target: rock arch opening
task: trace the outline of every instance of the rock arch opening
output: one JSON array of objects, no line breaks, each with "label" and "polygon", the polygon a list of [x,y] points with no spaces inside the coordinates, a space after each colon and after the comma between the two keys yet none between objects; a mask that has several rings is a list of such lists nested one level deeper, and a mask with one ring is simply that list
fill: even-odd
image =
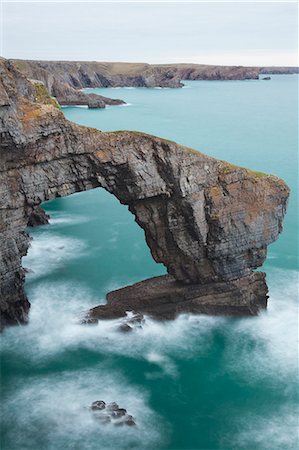
[{"label": "rock arch opening", "polygon": [[[95,189],[52,200],[42,204],[33,215],[35,222],[30,216],[30,222],[37,226],[39,218],[43,226],[36,228],[27,228],[29,235],[32,239],[27,256],[22,258],[22,264],[25,268],[33,271],[26,274],[27,287],[30,279],[36,284],[39,280],[42,282],[49,279],[59,283],[70,282],[74,284],[88,286],[97,302],[93,306],[102,301],[108,291],[138,281],[147,277],[164,274],[163,266],[155,264],[145,242],[143,230],[135,223],[134,218],[126,206],[120,204],[116,198],[100,187]],[[44,226],[45,220],[49,221],[49,225]],[[29,297],[31,293],[26,290]],[[87,304],[86,309],[91,306]]]}]

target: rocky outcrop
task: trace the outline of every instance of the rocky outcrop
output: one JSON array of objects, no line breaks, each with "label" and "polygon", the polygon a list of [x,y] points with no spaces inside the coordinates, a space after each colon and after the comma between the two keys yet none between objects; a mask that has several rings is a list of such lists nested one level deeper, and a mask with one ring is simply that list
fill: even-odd
[{"label": "rocky outcrop", "polygon": [[37,80],[43,83],[49,93],[54,97],[55,97],[60,105],[85,105],[91,108],[105,108],[106,105],[118,105],[125,104],[124,100],[116,99],[112,99],[92,93],[88,94],[80,91],[77,86],[69,82],[69,78],[72,74],[63,73],[63,70],[69,70],[68,65],[65,67],[56,66],[55,62],[48,64],[41,64],[36,61],[26,61],[16,60],[10,62],[14,67],[25,75],[28,79]]},{"label": "rocky outcrop", "polygon": [[107,105],[119,105],[126,102],[118,99],[111,99],[91,93],[88,94],[79,89],[88,88],[127,87],[159,87],[178,88],[183,86],[182,80],[236,80],[259,79],[259,73],[298,73],[298,68],[284,67],[264,67],[223,66],[192,64],[167,64],[153,65],[142,63],[112,63],[89,61],[91,62],[11,60],[16,69],[21,71],[26,77],[42,81],[51,95],[55,97],[61,105],[86,105],[91,108],[103,108]]},{"label": "rocky outcrop", "polygon": [[[220,295],[219,299],[225,306],[233,294],[233,302],[239,301],[242,306],[255,312],[266,303],[266,286],[262,275],[252,274],[253,269],[262,265],[266,257],[266,246],[275,240],[281,232],[289,191],[285,183],[278,178],[231,165],[169,141],[142,133],[124,131],[107,133],[80,126],[66,120],[60,110],[51,104],[40,103],[36,97],[35,87],[9,62],[2,60],[0,64],[0,134],[1,138],[0,175],[1,194],[0,199],[1,220],[0,225],[0,301],[2,325],[26,322],[29,304],[24,291],[24,271],[20,263],[29,246],[29,239],[25,231],[30,216],[40,203],[50,199],[101,186],[116,196],[135,216],[136,222],[144,229],[146,241],[156,262],[164,264],[171,276],[156,282],[151,281],[136,290],[136,299],[140,298],[140,291],[155,291],[159,303],[164,297],[165,288],[174,294],[180,304],[176,310],[183,311],[185,299],[186,310],[202,312],[201,297],[207,306],[215,292],[226,291],[225,301]],[[195,300],[191,309],[189,296]],[[135,297],[130,287],[130,297]],[[212,312],[217,309],[213,303]]]},{"label": "rocky outcrop", "polygon": [[267,306],[267,287],[265,281],[265,274],[261,272],[256,272],[229,282],[221,281],[203,284],[197,284],[185,285],[177,281],[174,277],[169,275],[152,278],[112,292],[107,295],[107,305],[100,305],[90,310],[87,317],[91,320],[110,319],[127,316],[127,311],[134,311],[133,318],[127,318],[120,326],[120,331],[132,331],[135,327],[136,317],[146,314],[157,320],[170,320],[182,313],[243,316],[255,315]]},{"label": "rocky outcrop", "polygon": [[167,68],[163,66],[152,66],[148,64],[128,63],[112,63],[92,62],[50,61],[37,61],[11,60],[15,67],[28,77],[42,80],[46,85],[49,91],[55,95],[58,86],[60,96],[60,94],[66,86],[76,90],[84,88],[98,87],[102,88],[109,87],[175,87],[183,86],[173,68]]},{"label": "rocky outcrop", "polygon": [[225,66],[194,64],[159,64],[102,62],[90,61],[86,62],[58,61],[11,60],[15,67],[28,77],[42,80],[50,92],[58,98],[64,95],[63,91],[68,87],[72,89],[116,87],[163,87],[176,88],[184,86],[181,80],[236,80],[259,79],[259,73],[298,73],[298,67],[263,67]]},{"label": "rocky outcrop", "polygon": [[101,424],[112,424],[115,426],[129,426],[131,427],[136,425],[135,418],[131,415],[128,414],[126,409],[120,408],[118,404],[114,402],[107,404],[102,400],[98,400],[93,402],[90,408],[93,414],[93,417]]}]

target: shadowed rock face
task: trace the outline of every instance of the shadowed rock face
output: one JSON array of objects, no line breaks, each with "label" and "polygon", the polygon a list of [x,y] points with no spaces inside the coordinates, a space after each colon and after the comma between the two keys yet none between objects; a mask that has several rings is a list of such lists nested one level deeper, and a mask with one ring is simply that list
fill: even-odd
[{"label": "shadowed rock face", "polygon": [[[0,128],[1,144],[0,163],[1,207],[0,236],[0,301],[2,325],[26,322],[29,304],[23,289],[24,271],[21,266],[21,259],[27,252],[29,240],[25,230],[32,213],[40,203],[50,199],[101,186],[116,196],[120,202],[127,205],[144,231],[146,240],[156,261],[164,264],[171,276],[162,284],[180,293],[180,305],[176,310],[184,312],[184,305],[181,301],[188,293],[195,292],[198,303],[201,294],[213,297],[213,292],[226,291],[226,305],[233,294],[234,300],[242,295],[242,305],[251,303],[250,311],[255,313],[261,305],[265,306],[267,289],[262,274],[252,275],[252,270],[262,264],[266,256],[266,246],[277,238],[281,230],[289,191],[285,183],[276,177],[257,173],[215,159],[169,141],[141,133],[127,131],[110,133],[105,133],[68,122],[59,109],[49,104],[37,102],[35,87],[8,62],[0,60]],[[186,309],[196,313],[196,307],[189,307],[186,301]],[[157,284],[157,296],[161,299],[161,290]],[[155,290],[155,283],[151,283],[151,291]],[[177,283],[184,288],[179,289]]]}]

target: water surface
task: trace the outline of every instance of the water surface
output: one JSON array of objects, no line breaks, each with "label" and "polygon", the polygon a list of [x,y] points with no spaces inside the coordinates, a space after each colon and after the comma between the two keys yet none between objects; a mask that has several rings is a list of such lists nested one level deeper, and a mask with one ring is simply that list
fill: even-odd
[{"label": "water surface", "polygon": [[[298,76],[272,76],[272,81],[187,82],[184,89],[92,89],[99,94],[126,100],[128,105],[96,110],[74,107],[63,108],[66,117],[75,122],[105,130],[132,129],[163,136],[225,160],[284,178],[293,190],[283,233],[278,241],[270,246],[268,259],[265,265],[270,291],[269,309],[258,317],[241,319],[183,315],[173,322],[159,324],[148,319],[143,329],[124,335],[116,331],[117,321],[107,321],[91,327],[78,325],[78,318],[90,307],[103,302],[107,291],[148,277],[166,273],[163,266],[155,264],[145,243],[143,233],[128,210],[109,194],[99,189],[48,202],[45,207],[51,216],[51,224],[29,231],[34,238],[24,265],[33,270],[27,275],[26,288],[32,304],[29,326],[7,329],[2,337],[2,450],[129,449],[197,449],[276,450],[297,448],[297,373],[297,284],[298,276],[297,253],[297,211],[296,207],[298,148]],[[101,426],[92,419],[88,406],[96,399],[116,401],[136,417],[138,428],[133,430]]]}]

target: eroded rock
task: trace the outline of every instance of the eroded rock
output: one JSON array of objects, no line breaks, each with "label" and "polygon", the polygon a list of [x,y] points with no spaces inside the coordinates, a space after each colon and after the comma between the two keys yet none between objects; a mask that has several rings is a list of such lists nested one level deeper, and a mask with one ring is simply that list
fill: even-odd
[{"label": "eroded rock", "polygon": [[135,426],[136,424],[135,418],[131,415],[128,414],[126,409],[120,408],[118,404],[114,402],[107,404],[103,400],[98,400],[93,402],[90,408],[91,409],[96,420],[103,424],[107,424],[110,423],[116,426]]},{"label": "eroded rock", "polygon": [[39,226],[41,225],[45,225],[49,223],[50,216],[39,206],[37,206],[32,212],[29,217],[28,222],[28,226],[33,227]]},{"label": "eroded rock", "polygon": [[[143,315],[139,312],[131,311],[125,311],[126,316],[122,322],[118,327],[118,330],[125,333],[133,331],[133,330],[142,328],[143,324],[145,323],[145,319]],[[92,311],[90,317],[91,317],[98,320],[98,319],[102,317],[99,316],[97,319],[93,312]]]},{"label": "eroded rock", "polygon": [[[44,201],[101,186],[114,195],[135,215],[136,222],[144,229],[146,241],[156,262],[164,264],[171,277],[148,280],[124,291],[108,294],[108,304],[92,310],[90,317],[95,318],[95,310],[102,318],[125,316],[125,310],[153,314],[153,302],[160,306],[158,315],[175,315],[181,311],[227,313],[235,311],[256,313],[267,301],[267,289],[263,275],[252,271],[262,265],[266,257],[266,246],[276,240],[281,230],[289,193],[287,185],[279,178],[240,168],[169,141],[142,133],[124,131],[107,133],[80,126],[66,120],[61,111],[52,105],[38,102],[34,86],[6,60],[0,60],[0,134],[1,138],[0,175],[1,192],[0,201],[0,304],[2,325],[26,322],[29,305],[24,289],[24,273],[20,259],[26,254],[30,241],[25,231],[30,215]],[[219,302],[218,306],[212,303],[216,298]]]}]

